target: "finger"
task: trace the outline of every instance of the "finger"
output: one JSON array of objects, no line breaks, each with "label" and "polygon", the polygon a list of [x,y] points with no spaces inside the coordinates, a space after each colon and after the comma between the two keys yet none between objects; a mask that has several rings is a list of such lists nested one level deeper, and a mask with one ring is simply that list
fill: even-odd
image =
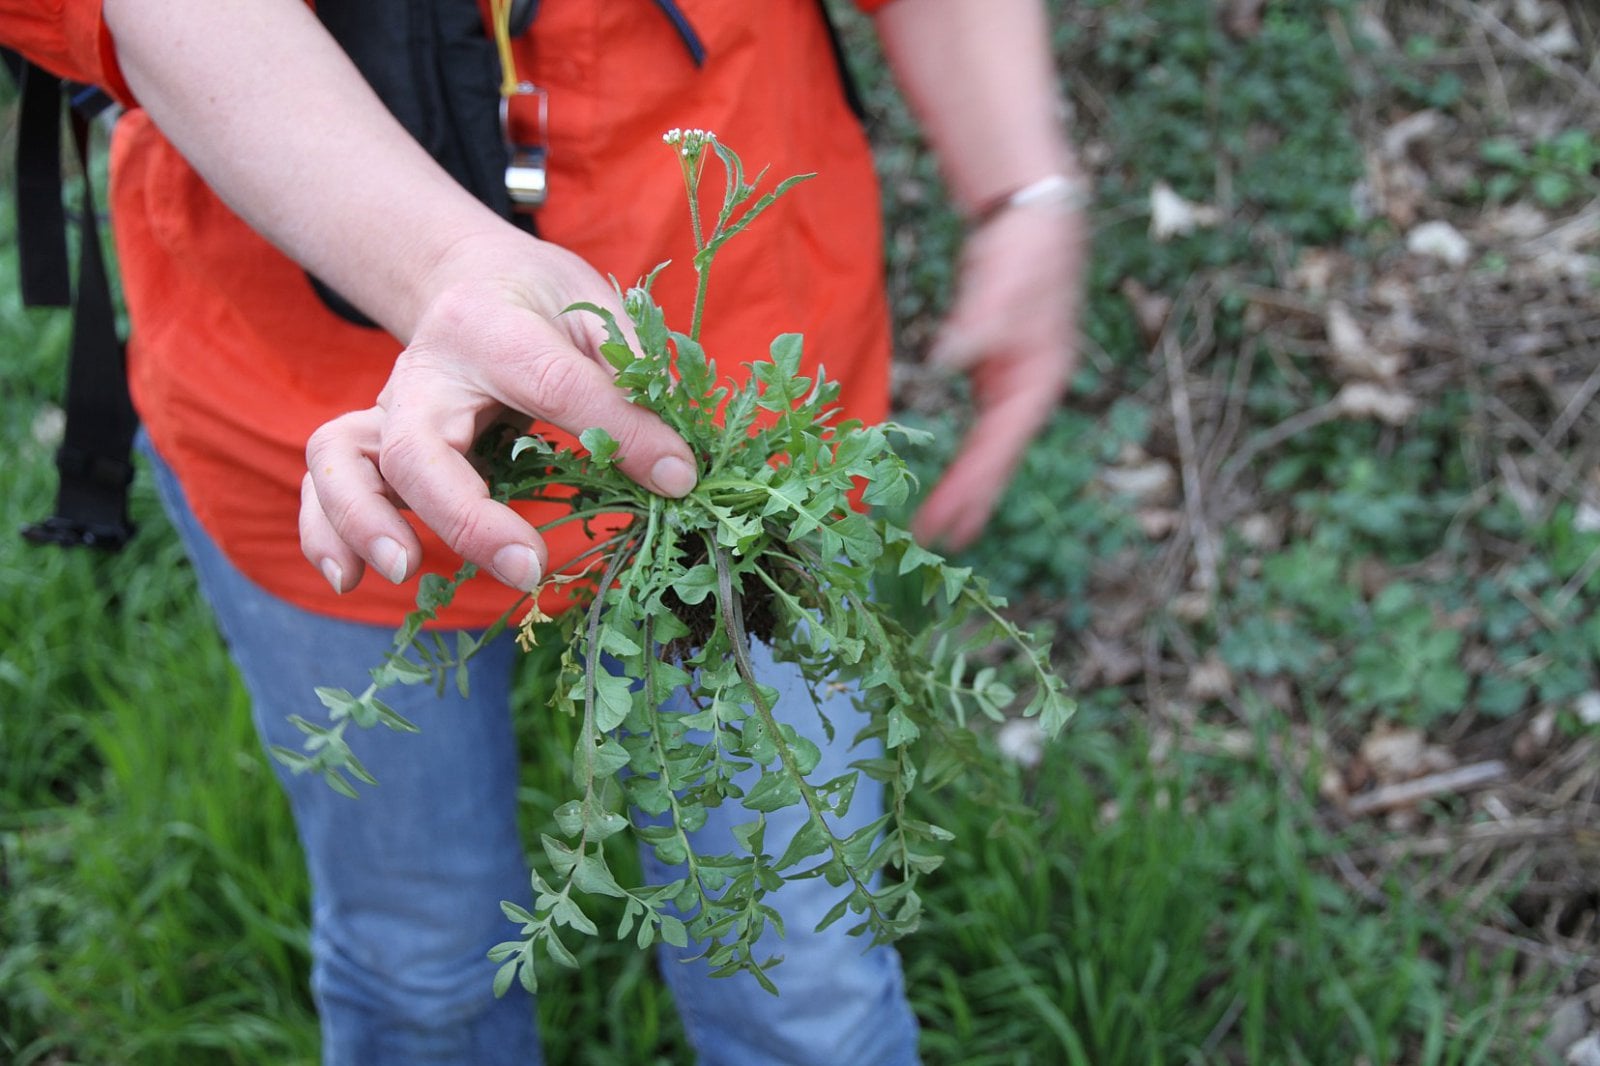
[{"label": "finger", "polygon": [[548,550],[539,534],[511,508],[491,498],[485,482],[447,433],[428,421],[426,412],[391,412],[379,453],[379,470],[421,521],[465,559],[489,571],[504,584],[525,592],[537,588],[547,567]]},{"label": "finger", "polygon": [[693,455],[687,444],[656,415],[627,401],[624,394],[612,384],[606,371],[574,354],[554,353],[537,362],[528,390],[536,395],[537,416],[576,435],[593,426],[604,430],[619,444],[616,465],[628,477],[659,494],[678,498],[689,493],[697,479]]},{"label": "finger", "polygon": [[[681,497],[693,489],[697,477],[693,454],[686,443],[656,415],[631,403],[612,382],[610,371],[582,354],[545,320],[528,314],[522,336],[505,358],[488,361],[490,377],[485,384],[487,391],[509,405],[576,435],[597,426],[618,442],[617,466],[624,474],[650,490],[666,496]],[[434,405],[424,396],[416,396],[425,409]],[[396,398],[406,394],[396,389]]]},{"label": "finger", "polygon": [[912,531],[917,540],[925,545],[948,551],[959,551],[969,546],[984,529],[995,508],[1001,493],[1001,483],[985,473],[987,467],[976,450],[968,450],[949,467],[913,518]]},{"label": "finger", "polygon": [[413,529],[399,511],[378,471],[379,427],[383,413],[375,408],[342,416],[320,427],[307,442],[307,484],[303,486],[301,522],[302,551],[320,569],[327,558],[343,571],[341,592],[353,587],[360,578],[360,567],[350,563],[351,554],[368,563],[393,583],[403,582],[421,561],[421,546]]},{"label": "finger", "polygon": [[322,507],[316,493],[315,484],[309,472],[302,480],[301,501],[298,524],[302,551],[307,560],[320,571],[336,593],[342,594],[358,585],[365,571],[365,561],[341,539]]},{"label": "finger", "polygon": [[913,519],[912,532],[923,544],[938,545],[953,551],[969,546],[983,531],[1050,408],[1042,408],[1034,397],[1024,395],[985,410],[963,441],[958,453]]}]

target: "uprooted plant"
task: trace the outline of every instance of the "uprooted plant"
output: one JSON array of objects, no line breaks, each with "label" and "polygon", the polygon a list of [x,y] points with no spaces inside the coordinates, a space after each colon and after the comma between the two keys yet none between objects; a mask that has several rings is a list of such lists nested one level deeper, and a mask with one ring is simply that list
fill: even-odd
[{"label": "uprooted plant", "polygon": [[[672,131],[664,139],[679,154],[693,219],[697,291],[690,333],[672,332],[650,294],[654,272],[623,297],[637,350],[609,311],[590,304],[567,309],[602,317],[609,340],[600,347],[632,401],[658,414],[689,443],[699,461],[699,484],[682,500],[653,495],[614,468],[618,444],[599,428],[580,434],[581,449],[556,448],[534,435],[489,455],[490,482],[499,499],[560,499],[594,534],[591,546],[545,584],[575,582],[587,604],[555,619],[566,641],[555,706],[582,719],[571,772],[576,795],[554,811],[554,830],[541,838],[554,876],[534,875],[535,907],[502,904],[522,935],[495,948],[497,992],[517,977],[532,991],[535,950],[575,967],[562,932],[599,935],[583,900],[602,895],[623,901],[617,938],[702,944],[717,975],[746,971],[775,992],[754,942],[779,917],[766,898],[788,880],[821,876],[841,894],[822,927],[855,913],[854,931],[884,941],[910,932],[919,918],[918,878],[938,867],[948,832],[908,814],[907,796],[918,782],[937,784],[977,752],[968,709],[1000,721],[1016,702],[1053,736],[1073,710],[1045,654],[1007,619],[981,579],[918,545],[905,530],[852,504],[889,509],[907,500],[913,480],[890,444],[902,427],[836,420],[837,383],[801,374],[802,337],[780,335],[742,383],[722,378],[698,342],[709,271],[718,249],[806,176],[790,178],[760,197],[735,153],[703,131]],[[415,729],[377,697],[393,684],[467,685],[466,662],[520,610],[519,641],[532,642],[547,618],[533,593],[479,639],[463,634],[453,649],[422,631],[475,569],[467,564],[452,579],[425,577],[417,604],[364,693],[318,689],[332,724],[294,719],[307,736],[304,752],[276,752],[295,771],[321,773],[334,788],[355,795],[349,776],[374,783],[346,742],[348,725]],[[813,691],[846,684],[871,721],[856,739],[874,746],[844,774],[817,780],[818,749],[789,723],[819,708],[779,707],[750,662],[752,636],[769,643],[776,658],[797,662]],[[608,866],[602,842],[629,829],[677,874],[668,884],[624,885]],[[919,583],[928,622],[912,632],[874,602],[870,589],[875,572]],[[733,854],[698,853],[690,839],[710,809],[731,801],[750,811]],[[835,833],[862,773],[885,786],[887,814],[852,832]],[[1001,640],[1015,649],[1031,690],[1023,702],[992,666],[969,668],[973,651]],[[699,213],[699,180],[712,153],[727,174],[723,206],[707,232]],[[774,856],[766,840],[767,814],[799,805],[804,825]],[[669,694],[682,691],[687,710],[664,709]]]}]

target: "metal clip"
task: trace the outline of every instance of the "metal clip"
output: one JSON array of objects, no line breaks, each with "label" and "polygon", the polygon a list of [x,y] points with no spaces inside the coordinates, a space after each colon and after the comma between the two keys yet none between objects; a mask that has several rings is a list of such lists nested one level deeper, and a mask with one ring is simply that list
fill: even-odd
[{"label": "metal clip", "polygon": [[506,189],[514,210],[529,213],[543,205],[547,197],[548,123],[548,99],[546,91],[525,80],[517,84],[515,97],[533,97],[537,113],[537,141],[531,143],[519,141],[513,137],[510,124],[510,97],[502,97],[500,104],[500,124],[510,160],[505,171]]}]

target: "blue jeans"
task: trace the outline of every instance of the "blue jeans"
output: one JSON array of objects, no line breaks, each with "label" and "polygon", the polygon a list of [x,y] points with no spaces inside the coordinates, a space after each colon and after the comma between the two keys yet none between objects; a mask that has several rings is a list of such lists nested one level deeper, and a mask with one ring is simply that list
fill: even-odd
[{"label": "blue jeans", "polygon": [[[421,737],[376,728],[353,736],[352,747],[380,783],[355,802],[336,794],[319,778],[279,771],[304,847],[312,888],[312,985],[321,1018],[325,1063],[336,1066],[526,1066],[542,1062],[532,1004],[518,986],[496,1001],[487,950],[517,933],[499,910],[501,899],[531,904],[531,890],[516,821],[518,758],[508,705],[515,646],[503,638],[484,649],[473,663],[470,700],[422,686],[387,691],[384,699],[423,730]],[[713,979],[691,950],[660,948],[659,961],[700,1062],[709,1066],[904,1066],[917,1063],[916,1024],[906,1001],[897,953],[845,936],[849,916],[819,935],[812,930],[840,892],[819,878],[788,884],[770,899],[785,917],[786,940],[769,932],[756,957],[780,953],[786,960],[771,973],[782,995],[773,998],[745,975]],[[317,616],[270,595],[236,570],[199,526],[170,470],[151,453],[158,487],[252,699],[253,717],[264,744],[299,749],[304,738],[286,719],[294,713],[319,722],[326,715],[311,689],[328,684],[359,691],[391,645],[392,630]],[[835,775],[862,752],[847,749],[862,719],[847,696],[833,696],[825,709],[836,726],[837,743],[828,743],[796,670],[757,647],[752,653],[764,681],[778,688],[794,726],[824,750],[819,781]],[[731,828],[750,814],[731,802],[716,810],[693,838],[703,851],[731,850]],[[882,790],[863,776],[844,828],[866,824],[882,811]],[[790,811],[768,816],[767,847],[779,855],[801,820]],[[646,874],[653,882],[676,876],[645,854]]]}]

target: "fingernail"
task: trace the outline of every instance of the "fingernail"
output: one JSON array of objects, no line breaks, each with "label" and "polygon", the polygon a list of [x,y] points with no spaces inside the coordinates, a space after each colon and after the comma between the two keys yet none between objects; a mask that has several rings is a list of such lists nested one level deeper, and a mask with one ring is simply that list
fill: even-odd
[{"label": "fingernail", "polygon": [[375,567],[392,582],[398,584],[405,580],[408,564],[406,553],[396,540],[385,536],[374,539],[369,547],[369,557]]},{"label": "fingernail", "polygon": [[680,458],[673,456],[668,456],[659,460],[651,470],[651,479],[657,491],[664,495],[675,497],[684,496],[694,488],[697,480],[696,474],[692,466]]},{"label": "fingernail", "polygon": [[492,569],[496,577],[504,583],[522,591],[532,591],[539,585],[542,575],[542,569],[537,554],[529,546],[513,544],[505,546],[496,553],[492,562]]},{"label": "fingernail", "polygon": [[343,593],[342,582],[342,569],[332,558],[324,558],[320,564],[320,569],[323,575],[337,595]]}]

